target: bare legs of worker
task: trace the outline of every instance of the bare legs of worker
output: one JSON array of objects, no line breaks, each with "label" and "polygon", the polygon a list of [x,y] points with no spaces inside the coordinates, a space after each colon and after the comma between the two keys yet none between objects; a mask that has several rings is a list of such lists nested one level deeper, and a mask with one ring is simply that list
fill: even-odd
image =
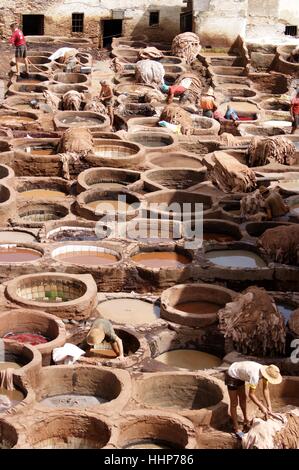
[{"label": "bare legs of worker", "polygon": [[245,385],[241,387],[240,387],[236,390],[228,390],[229,395],[230,399],[230,413],[233,424],[234,433],[240,431],[238,422],[237,409],[238,404],[239,402],[244,418],[244,426],[248,426],[249,422],[247,412],[246,396]]},{"label": "bare legs of worker", "polygon": [[113,128],[114,117],[114,113],[113,106],[108,106],[107,109],[110,120],[110,123]]}]

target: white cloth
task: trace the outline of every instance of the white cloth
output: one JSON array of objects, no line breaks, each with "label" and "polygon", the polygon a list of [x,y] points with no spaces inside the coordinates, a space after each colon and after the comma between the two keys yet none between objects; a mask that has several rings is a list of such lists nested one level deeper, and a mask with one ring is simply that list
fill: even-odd
[{"label": "white cloth", "polygon": [[85,351],[84,351],[75,345],[74,345],[70,343],[66,343],[63,347],[53,349],[53,355],[52,353],[53,361],[57,364],[63,364],[70,365],[75,363],[81,356],[85,354]]},{"label": "white cloth", "polygon": [[252,361],[242,361],[240,362],[236,362],[231,365],[228,370],[228,374],[233,378],[241,380],[246,382],[250,384],[251,386],[256,387],[259,381],[262,377],[261,370],[262,365],[256,362]]},{"label": "white cloth", "polygon": [[53,60],[57,60],[58,58],[63,57],[66,52],[73,50],[73,48],[67,47],[63,47],[54,52],[49,58],[49,59],[53,61]]},{"label": "white cloth", "polygon": [[187,89],[191,86],[192,80],[191,78],[185,78],[181,81],[180,86],[182,86]]}]

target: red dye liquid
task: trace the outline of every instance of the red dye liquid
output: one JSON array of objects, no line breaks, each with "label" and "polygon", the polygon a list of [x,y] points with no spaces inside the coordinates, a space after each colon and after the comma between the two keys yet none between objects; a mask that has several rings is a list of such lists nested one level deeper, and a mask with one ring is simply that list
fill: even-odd
[{"label": "red dye liquid", "polygon": [[21,343],[25,343],[29,344],[33,346],[46,343],[49,341],[45,336],[39,334],[29,333],[7,333],[3,338],[20,342]]},{"label": "red dye liquid", "polygon": [[238,120],[241,121],[247,121],[254,120],[254,118],[252,117],[244,117],[246,116],[241,117],[239,116]]}]

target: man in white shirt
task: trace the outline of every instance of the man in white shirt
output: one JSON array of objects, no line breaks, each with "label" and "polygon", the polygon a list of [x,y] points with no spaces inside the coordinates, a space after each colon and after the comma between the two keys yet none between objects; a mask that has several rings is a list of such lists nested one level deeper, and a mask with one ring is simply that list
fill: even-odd
[{"label": "man in white shirt", "polygon": [[[274,365],[265,366],[253,361],[243,361],[233,363],[229,368],[226,375],[225,382],[227,386],[230,399],[230,412],[233,423],[234,432],[238,438],[242,438],[243,434],[239,428],[237,414],[237,407],[239,402],[244,418],[244,427],[248,427],[249,421],[247,414],[247,409],[245,383],[249,383],[249,397],[258,407],[265,416],[266,418],[272,413],[272,409],[269,390],[268,383],[274,384],[278,384],[282,382],[282,377],[279,368]],[[263,380],[263,393],[267,407],[256,397],[255,391],[260,380]]]}]

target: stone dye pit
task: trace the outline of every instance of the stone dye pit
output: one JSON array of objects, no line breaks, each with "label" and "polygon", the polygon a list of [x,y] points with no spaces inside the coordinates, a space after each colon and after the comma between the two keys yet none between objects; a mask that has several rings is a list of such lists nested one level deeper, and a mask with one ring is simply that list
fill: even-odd
[{"label": "stone dye pit", "polygon": [[[64,11],[58,8],[55,19],[49,9],[43,9],[45,35],[35,36],[27,24],[29,76],[16,77],[15,58],[7,71],[11,55],[5,43],[12,12],[4,5],[1,26],[3,60],[0,64],[0,283],[0,439],[0,448],[87,449],[162,449],[237,448],[242,445],[232,433],[228,392],[224,376],[231,362],[246,359],[279,366],[283,375],[283,384],[269,387],[274,411],[285,412],[289,407],[298,408],[298,365],[290,360],[292,340],[298,339],[299,284],[297,246],[299,137],[291,118],[291,101],[295,94],[298,65],[291,59],[295,38],[278,33],[290,21],[281,7],[278,21],[275,9],[266,30],[275,31],[275,39],[261,40],[254,2],[241,1],[228,19],[226,6],[203,5],[199,13],[197,2],[170,1],[167,7],[159,4],[159,24],[149,24],[155,12],[142,0],[132,14],[121,0],[119,10],[94,20],[87,5],[80,5],[84,19],[84,32],[71,37],[51,36],[70,29]],[[123,346],[124,357],[118,358],[113,338],[107,337],[93,348],[86,342],[87,335],[98,317],[110,322]],[[241,331],[243,310],[233,311],[233,306],[248,287],[257,289],[262,300],[246,319],[246,333],[233,340],[228,333]],[[267,212],[262,186],[278,192],[291,210],[279,218]],[[193,26],[195,37],[188,31],[182,38],[198,39],[201,48],[192,58],[175,37],[180,31],[180,18]],[[82,349],[82,355],[73,361],[56,358],[57,351],[67,343]],[[115,30],[106,38],[105,23],[121,11],[124,15],[122,38]],[[76,65],[65,64],[62,57],[52,60],[51,55],[61,47],[75,48]],[[249,354],[259,331],[264,340],[274,338],[265,355]],[[205,93],[214,93],[217,110],[209,113],[203,109]],[[111,85],[114,97],[105,102],[99,98],[103,79]],[[184,86],[184,95],[171,97],[161,83]],[[238,113],[237,121],[221,118],[229,106]],[[141,67],[149,56],[160,75]],[[224,329],[224,315],[232,309],[229,332]],[[250,418],[259,414],[248,398],[247,402]],[[286,346],[277,352],[278,337]],[[291,5],[292,23],[299,23]],[[11,391],[5,382],[10,378],[15,388]],[[38,11],[42,8],[33,0],[31,7]],[[23,11],[16,1],[17,16]],[[238,351],[246,345],[246,355]],[[262,399],[259,385],[256,394]]]}]

